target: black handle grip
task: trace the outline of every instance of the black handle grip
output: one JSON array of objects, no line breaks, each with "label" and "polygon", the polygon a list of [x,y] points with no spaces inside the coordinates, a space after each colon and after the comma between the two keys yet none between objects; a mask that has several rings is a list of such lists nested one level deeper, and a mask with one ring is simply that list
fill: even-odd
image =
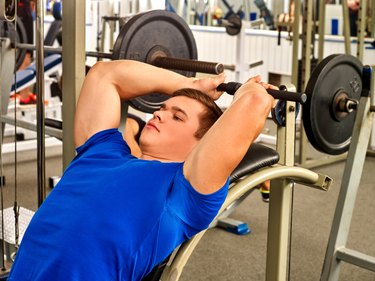
[{"label": "black handle grip", "polygon": [[[282,100],[293,101],[297,102],[302,104],[302,103],[306,102],[308,96],[304,93],[299,93],[273,89],[267,89],[266,91],[272,96],[276,99]],[[242,84],[237,82],[230,82],[228,83],[224,83],[220,84],[217,88],[218,91],[224,91],[231,95],[234,95],[237,90],[242,86]]]},{"label": "black handle grip", "polygon": [[224,68],[223,64],[219,63],[201,61],[188,59],[182,59],[176,58],[159,56],[152,59],[150,63],[156,66],[168,69],[187,71],[204,73],[213,74],[219,74],[224,72]]}]

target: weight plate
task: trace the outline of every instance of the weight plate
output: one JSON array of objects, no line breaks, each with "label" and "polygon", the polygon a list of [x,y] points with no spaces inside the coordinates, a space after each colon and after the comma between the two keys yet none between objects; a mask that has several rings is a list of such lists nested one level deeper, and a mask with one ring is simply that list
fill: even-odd
[{"label": "weight plate", "polygon": [[359,101],[362,89],[362,71],[363,65],[359,60],[350,55],[339,55],[335,54],[327,57],[321,61],[313,71],[306,87],[307,102],[303,104],[302,117],[303,123],[308,139],[316,150],[332,155],[337,155],[345,152],[349,149],[355,118],[355,112],[345,114],[337,110],[337,97],[342,96]]},{"label": "weight plate", "polygon": [[242,21],[240,17],[236,14],[232,14],[227,18],[228,24],[229,25],[225,26],[226,32],[230,35],[234,36],[239,34],[241,30],[242,26]]},{"label": "weight plate", "polygon": [[[112,59],[130,59],[150,63],[152,55],[163,55],[176,58],[197,60],[197,50],[194,37],[189,27],[185,21],[175,13],[162,10],[154,10],[142,13],[133,16],[129,19],[122,28],[114,46]],[[163,102],[169,97],[158,93],[154,93],[149,95],[138,97],[129,101],[129,104],[133,107],[144,112],[151,113],[158,109]],[[195,72],[183,71],[175,71],[187,77],[195,76]]]}]

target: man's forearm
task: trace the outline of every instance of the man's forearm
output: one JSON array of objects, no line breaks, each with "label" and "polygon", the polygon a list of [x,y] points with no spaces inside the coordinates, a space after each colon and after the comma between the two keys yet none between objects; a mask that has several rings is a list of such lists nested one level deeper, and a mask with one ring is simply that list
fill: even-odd
[{"label": "man's forearm", "polygon": [[119,60],[117,61],[99,62],[90,70],[91,74],[97,76],[92,79],[101,79],[105,80],[104,83],[109,83],[115,86],[121,98],[125,100],[156,92],[170,95],[178,89],[186,87],[193,87],[193,80],[175,72],[164,69],[136,61],[130,60]]}]

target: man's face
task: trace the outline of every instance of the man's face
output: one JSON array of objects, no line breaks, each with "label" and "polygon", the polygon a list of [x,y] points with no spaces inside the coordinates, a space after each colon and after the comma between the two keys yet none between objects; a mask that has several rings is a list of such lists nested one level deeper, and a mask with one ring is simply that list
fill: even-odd
[{"label": "man's face", "polygon": [[161,107],[159,111],[154,112],[154,116],[147,124],[143,130],[140,140],[140,146],[144,155],[149,156],[168,161],[184,161],[194,146],[197,144],[198,140],[194,135],[199,127],[199,116],[204,110],[204,106],[196,100],[183,96],[177,96],[167,100]]}]

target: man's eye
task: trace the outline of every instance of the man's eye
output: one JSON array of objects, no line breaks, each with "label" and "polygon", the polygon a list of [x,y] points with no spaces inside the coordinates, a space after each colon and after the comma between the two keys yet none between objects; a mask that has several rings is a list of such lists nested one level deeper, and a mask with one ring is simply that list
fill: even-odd
[{"label": "man's eye", "polygon": [[177,115],[173,115],[173,119],[179,121],[183,121],[183,119]]}]

